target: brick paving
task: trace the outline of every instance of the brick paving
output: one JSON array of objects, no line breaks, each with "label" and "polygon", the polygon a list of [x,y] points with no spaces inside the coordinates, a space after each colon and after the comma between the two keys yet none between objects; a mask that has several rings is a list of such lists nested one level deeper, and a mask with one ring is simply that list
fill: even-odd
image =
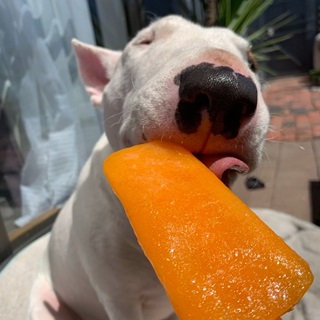
[{"label": "brick paving", "polygon": [[263,156],[262,163],[249,175],[256,177],[265,184],[265,188],[254,190],[246,189],[246,176],[239,176],[232,189],[246,204],[252,207],[270,208],[291,214],[296,217],[309,221],[313,221],[319,209],[314,207],[311,200],[311,182],[320,182],[320,87],[312,86],[307,76],[293,76],[285,78],[278,78],[264,85],[263,93],[271,114],[271,123]]},{"label": "brick paving", "polygon": [[271,114],[271,123],[268,135],[268,140],[279,141],[311,141],[309,140],[320,138],[320,87],[316,87],[311,84],[307,76],[298,76],[294,77],[281,78],[271,81],[265,85],[264,92],[264,97]]}]

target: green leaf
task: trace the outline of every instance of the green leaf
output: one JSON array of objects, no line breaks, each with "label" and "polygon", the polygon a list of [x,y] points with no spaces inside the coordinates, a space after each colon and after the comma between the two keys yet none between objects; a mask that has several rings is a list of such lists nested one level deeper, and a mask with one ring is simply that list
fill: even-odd
[{"label": "green leaf", "polygon": [[[268,32],[271,28],[275,31],[284,26],[285,26],[297,18],[288,12],[285,12],[268,22],[257,30],[250,32],[250,25],[258,18],[273,4],[274,0],[218,0],[218,10],[217,25],[230,28],[237,33],[247,38],[252,44],[252,48],[258,62],[270,60],[270,55],[272,52],[272,59],[276,58],[283,59],[288,58],[293,59],[295,58],[284,52],[283,48],[281,47],[281,43],[289,39],[294,35],[290,33],[272,38],[268,37]],[[183,0],[178,0],[181,10],[195,22],[195,13],[187,7]],[[199,0],[203,10],[205,11],[207,7],[207,0]],[[263,70],[271,74],[275,74],[274,71],[263,66]],[[280,53],[276,55],[278,51]]]},{"label": "green leaf", "polygon": [[270,68],[265,65],[262,65],[258,68],[261,68],[259,69],[273,76],[276,76],[277,74],[277,72],[271,68]]},{"label": "green leaf", "polygon": [[238,10],[234,18],[228,26],[230,28],[236,32],[243,35],[249,25],[263,13],[273,2],[273,0],[244,0]]},{"label": "green leaf", "polygon": [[289,39],[294,35],[292,34],[289,34],[282,36],[261,42],[259,43],[253,44],[252,49],[253,51],[270,46],[272,46],[278,43],[283,42]]},{"label": "green leaf", "polygon": [[279,29],[279,28],[292,22],[295,18],[295,17],[289,14],[289,12],[285,12],[285,13],[280,15],[263,26],[256,31],[247,36],[248,41],[252,42],[258,39],[260,39],[267,34],[269,28],[271,27],[275,30]]}]

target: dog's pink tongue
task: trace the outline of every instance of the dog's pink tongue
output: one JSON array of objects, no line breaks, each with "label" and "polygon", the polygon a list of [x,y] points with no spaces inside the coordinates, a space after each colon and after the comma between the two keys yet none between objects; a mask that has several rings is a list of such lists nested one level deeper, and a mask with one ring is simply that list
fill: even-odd
[{"label": "dog's pink tongue", "polygon": [[214,155],[203,155],[203,154],[198,157],[200,161],[206,165],[221,181],[225,172],[226,173],[229,170],[233,170],[243,174],[243,173],[247,173],[249,169],[248,165],[244,163],[244,162],[237,158],[228,156],[226,157]]}]

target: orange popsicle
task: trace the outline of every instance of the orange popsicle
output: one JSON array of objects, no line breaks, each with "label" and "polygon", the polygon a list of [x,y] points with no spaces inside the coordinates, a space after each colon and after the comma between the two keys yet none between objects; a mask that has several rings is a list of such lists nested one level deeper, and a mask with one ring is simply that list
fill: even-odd
[{"label": "orange popsicle", "polygon": [[268,227],[205,166],[183,147],[166,142],[155,141],[116,152],[105,161],[104,171],[114,191],[122,203],[139,242],[147,257],[152,264],[159,279],[163,285],[180,320],[254,319],[275,320],[293,307],[301,298],[313,281],[313,276],[307,263],[288,246]]}]

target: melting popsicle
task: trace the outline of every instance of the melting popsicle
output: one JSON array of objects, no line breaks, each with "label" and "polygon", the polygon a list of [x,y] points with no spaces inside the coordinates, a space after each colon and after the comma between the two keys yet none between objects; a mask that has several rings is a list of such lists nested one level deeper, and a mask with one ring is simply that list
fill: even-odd
[{"label": "melting popsicle", "polygon": [[104,172],[114,191],[121,201],[138,240],[163,285],[180,320],[255,319],[274,320],[293,308],[310,286],[313,280],[313,276],[307,263],[267,226],[204,165],[193,155],[182,147],[168,142],[154,141],[119,151],[107,158],[104,165]]}]

